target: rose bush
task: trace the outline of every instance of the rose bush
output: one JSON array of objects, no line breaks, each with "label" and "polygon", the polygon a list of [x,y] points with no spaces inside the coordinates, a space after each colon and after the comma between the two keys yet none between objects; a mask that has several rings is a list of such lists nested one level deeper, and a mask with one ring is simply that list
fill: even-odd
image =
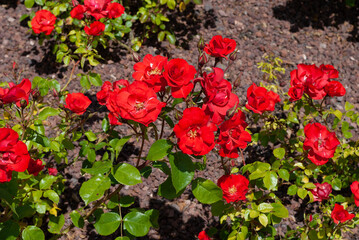
[{"label": "rose bush", "polygon": [[[359,149],[351,131],[359,122],[359,115],[352,104],[346,102],[343,111],[325,104],[325,98],[343,96],[345,89],[339,81],[331,81],[339,77],[339,71],[330,65],[311,65],[299,64],[288,79],[292,85],[288,91],[276,83],[272,73],[262,69],[264,74],[270,75],[265,82],[254,82],[248,86],[246,99],[240,99],[231,81],[224,78],[225,71],[217,66],[219,62],[230,66],[236,58],[237,51],[232,40],[216,36],[206,44],[202,41],[198,45],[199,56],[197,64],[184,59],[147,55],[133,65],[132,79],[102,82],[101,76],[93,72],[81,73],[73,77],[72,73],[62,87],[58,81],[36,77],[31,80],[14,79],[0,88],[1,113],[0,124],[0,205],[0,239],[31,239],[36,235],[39,239],[63,237],[74,228],[94,227],[97,234],[103,236],[113,235],[117,239],[133,239],[144,236],[153,228],[162,228],[158,223],[159,213],[157,209],[143,209],[136,206],[134,196],[124,196],[122,189],[136,186],[151,175],[155,167],[167,177],[159,186],[156,195],[173,200],[186,191],[191,191],[196,201],[210,206],[212,215],[218,219],[214,227],[206,226],[195,234],[200,239],[322,239],[340,239],[359,223],[357,211],[359,184],[358,163]],[[125,14],[116,2],[105,0],[89,0],[73,9],[71,15],[74,19],[92,18],[103,21]],[[64,205],[64,191],[73,191],[64,178],[70,166],[79,160],[84,181],[80,183],[79,193],[81,205],[69,213]],[[290,201],[303,205],[295,214],[304,221],[296,226],[290,226],[278,236],[281,221],[289,217]],[[219,165],[217,179],[207,179],[196,173],[206,169],[208,153]],[[120,154],[127,141],[139,146],[138,151],[125,160]],[[96,94],[99,109],[85,94],[92,86],[100,88]],[[77,77],[83,89],[72,94],[66,89]],[[92,129],[93,121],[101,121],[101,129]],[[91,36],[92,41],[101,36]]]}]

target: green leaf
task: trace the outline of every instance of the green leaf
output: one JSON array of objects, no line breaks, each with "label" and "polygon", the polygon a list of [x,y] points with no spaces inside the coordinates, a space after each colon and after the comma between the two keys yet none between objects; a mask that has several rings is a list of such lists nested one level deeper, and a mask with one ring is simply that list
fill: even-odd
[{"label": "green leaf", "polygon": [[103,174],[107,173],[111,168],[112,166],[112,162],[110,161],[98,161],[93,164],[92,168],[87,168],[81,169],[83,172],[88,173],[92,175]]},{"label": "green leaf", "polygon": [[158,195],[170,200],[175,198],[179,196],[183,193],[184,190],[180,191],[182,192],[177,193],[176,190],[173,185],[171,175],[169,175],[165,182],[161,183],[158,189]]},{"label": "green leaf", "polygon": [[71,219],[71,220],[74,225],[75,226],[79,228],[83,228],[84,224],[84,220],[80,214],[75,210],[73,211],[72,211],[70,215]]},{"label": "green leaf", "polygon": [[216,202],[223,199],[222,198],[223,194],[221,189],[215,184],[212,181],[201,178],[196,178],[192,183],[192,191],[195,197],[202,203],[207,204],[211,204]]},{"label": "green leaf", "polygon": [[130,238],[126,236],[122,237],[118,237],[114,240],[130,240]]},{"label": "green leaf", "polygon": [[134,197],[126,195],[120,197],[120,201],[119,202],[121,207],[128,207],[132,205],[132,203],[133,205],[135,201]]},{"label": "green leaf", "polygon": [[176,193],[178,193],[184,189],[185,189],[188,184],[190,184],[194,176],[194,173],[195,167],[191,159],[188,155],[184,154],[182,152],[178,152],[174,154],[170,154],[169,159],[171,167],[172,181],[173,185],[176,190]]},{"label": "green leaf", "polygon": [[266,227],[268,223],[268,219],[266,215],[264,214],[260,214],[259,218],[258,218],[260,223],[265,227]]},{"label": "green leaf", "polygon": [[34,0],[25,0],[24,4],[26,8],[32,8],[34,4]]},{"label": "green leaf", "polygon": [[276,173],[272,171],[269,171],[268,173],[267,171],[263,179],[264,185],[268,190],[272,190],[276,188],[278,181],[278,177]]},{"label": "green leaf", "polygon": [[157,228],[159,228],[158,220],[159,216],[159,211],[155,209],[149,209],[151,210],[147,210],[145,213],[150,219],[150,220],[152,227]]},{"label": "green leaf", "polygon": [[279,176],[283,179],[287,181],[289,181],[290,174],[289,173],[286,169],[280,169],[278,172]]},{"label": "green leaf", "polygon": [[298,187],[296,185],[292,185],[288,188],[287,193],[287,194],[292,196],[295,195],[296,195]]},{"label": "green leaf", "polygon": [[22,235],[22,239],[25,240],[45,240],[45,236],[42,230],[39,228],[35,226],[28,226],[23,230]]},{"label": "green leaf", "polygon": [[39,184],[41,191],[42,189],[46,189],[50,188],[53,183],[54,182],[56,181],[56,177],[51,175],[47,175],[47,176],[41,179]]},{"label": "green leaf", "polygon": [[166,34],[165,31],[160,31],[157,36],[157,40],[160,42],[164,40]]},{"label": "green leaf", "polygon": [[141,175],[138,169],[131,165],[126,163],[123,163],[119,165],[118,166],[115,170],[114,177],[119,183],[126,185],[135,185],[142,182],[141,177]]},{"label": "green leaf", "polygon": [[102,122],[102,129],[105,133],[106,132],[108,131],[110,126],[109,121],[107,117],[105,117]]},{"label": "green leaf", "polygon": [[203,0],[193,0],[193,3],[198,5],[203,4]]},{"label": "green leaf", "polygon": [[168,32],[166,32],[166,38],[170,44],[175,45],[176,41],[176,39],[174,35]]},{"label": "green leaf", "polygon": [[97,138],[96,134],[95,134],[91,131],[86,132],[85,134],[87,137],[89,141],[95,141]]},{"label": "green leaf", "polygon": [[302,187],[306,189],[315,189],[316,187],[313,183],[309,182],[310,183],[305,183]]},{"label": "green leaf", "polygon": [[352,7],[356,6],[355,5],[356,0],[347,0],[345,1],[347,6]]},{"label": "green leaf", "polygon": [[60,216],[56,217],[52,215],[49,216],[48,230],[50,233],[59,234],[65,222],[65,218],[64,215],[61,214]]},{"label": "green leaf", "polygon": [[273,209],[273,215],[274,215],[281,218],[287,218],[289,215],[289,213],[285,206],[278,202],[276,203],[272,203]]},{"label": "green leaf", "polygon": [[167,5],[169,9],[174,10],[176,6],[176,1],[174,0],[167,0]]},{"label": "green leaf", "polygon": [[114,212],[108,212],[101,215],[99,220],[94,224],[96,230],[99,234],[103,236],[107,236],[115,232],[120,225],[121,221],[121,219],[120,215]]},{"label": "green leaf", "polygon": [[59,203],[59,197],[57,193],[53,190],[48,190],[44,192],[44,197],[49,199],[53,202],[57,204]]},{"label": "green leaf", "polygon": [[275,149],[274,149],[273,153],[275,157],[279,159],[283,159],[285,155],[285,149],[283,148],[277,148]]},{"label": "green leaf", "polygon": [[263,213],[267,213],[272,211],[273,208],[271,204],[269,203],[262,203],[258,205],[257,210]]},{"label": "green leaf", "polygon": [[82,87],[86,89],[90,89],[91,88],[91,84],[87,76],[86,75],[82,75],[81,80],[80,78],[80,83]]},{"label": "green leaf", "polygon": [[3,240],[16,240],[20,232],[20,226],[16,223],[11,220],[9,220],[3,223],[0,223],[0,239]]},{"label": "green leaf", "polygon": [[148,232],[151,226],[150,218],[146,214],[139,212],[130,212],[125,216],[123,220],[124,224],[124,228],[131,234],[137,237],[141,237],[146,235]]},{"label": "green leaf", "polygon": [[91,202],[100,199],[103,195],[105,191],[109,189],[111,185],[111,181],[109,177],[106,177],[100,174],[94,176],[89,180],[83,183],[80,189],[79,193],[81,197],[84,201],[86,205]]},{"label": "green leaf", "polygon": [[303,188],[299,188],[297,191],[298,196],[302,199],[303,199],[307,196],[308,192],[307,190]]},{"label": "green leaf", "polygon": [[51,116],[55,116],[59,115],[60,111],[57,109],[55,109],[50,107],[46,107],[39,113],[38,118],[39,120],[43,121],[47,119],[47,118]]},{"label": "green leaf", "polygon": [[158,140],[154,143],[152,145],[149,151],[146,159],[148,160],[155,161],[163,159],[165,157],[171,152],[173,145],[171,142],[165,139],[162,139]]},{"label": "green leaf", "polygon": [[342,181],[338,178],[334,179],[332,182],[332,186],[333,190],[338,191],[340,191],[342,187]]},{"label": "green leaf", "polygon": [[102,84],[101,75],[96,73],[89,73],[89,79],[92,85],[95,86],[102,86]]},{"label": "green leaf", "polygon": [[345,111],[348,111],[354,108],[354,105],[350,104],[352,103],[346,102],[345,105]]}]

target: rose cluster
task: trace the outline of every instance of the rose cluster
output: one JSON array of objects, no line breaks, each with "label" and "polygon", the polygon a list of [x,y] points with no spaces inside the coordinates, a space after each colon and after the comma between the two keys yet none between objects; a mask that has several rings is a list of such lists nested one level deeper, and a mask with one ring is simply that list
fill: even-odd
[{"label": "rose cluster", "polygon": [[346,91],[342,84],[337,81],[333,81],[330,79],[335,79],[339,77],[339,72],[331,65],[325,65],[321,64],[319,68],[315,65],[311,65],[299,64],[295,70],[290,73],[291,77],[291,86],[288,93],[291,101],[296,101],[302,98],[303,94],[307,94],[310,98],[316,100],[320,100],[329,95],[330,97],[337,96],[341,96],[345,95]]}]

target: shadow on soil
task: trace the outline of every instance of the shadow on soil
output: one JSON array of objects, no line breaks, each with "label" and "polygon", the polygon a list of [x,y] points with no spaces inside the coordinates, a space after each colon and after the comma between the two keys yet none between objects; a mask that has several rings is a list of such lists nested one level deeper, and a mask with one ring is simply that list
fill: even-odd
[{"label": "shadow on soil", "polygon": [[354,42],[358,42],[359,40],[358,26],[359,22],[358,16],[359,10],[359,2],[358,0],[353,8],[346,5],[344,0],[329,1],[327,0],[288,0],[285,5],[277,6],[273,8],[274,17],[280,20],[290,21],[291,25],[290,32],[297,32],[301,29],[310,26],[316,29],[322,29],[325,27],[332,26],[337,28],[346,21],[353,26],[350,31],[350,35],[347,40]]}]

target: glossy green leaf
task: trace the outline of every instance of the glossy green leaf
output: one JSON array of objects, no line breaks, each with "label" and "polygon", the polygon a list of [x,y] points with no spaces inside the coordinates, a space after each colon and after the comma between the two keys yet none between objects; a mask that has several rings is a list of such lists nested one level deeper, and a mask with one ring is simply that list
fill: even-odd
[{"label": "glossy green leaf", "polygon": [[52,215],[49,216],[48,230],[50,233],[59,234],[65,222],[65,218],[64,215],[60,214],[62,215],[56,217]]},{"label": "glossy green leaf", "polygon": [[95,86],[102,86],[102,84],[101,75],[96,73],[89,73],[89,79],[92,85]]},{"label": "glossy green leaf", "polygon": [[51,175],[47,175],[47,176],[41,179],[39,185],[41,190],[42,189],[46,189],[50,188],[52,184],[56,181],[56,177]]},{"label": "glossy green leaf", "polygon": [[268,190],[272,190],[276,188],[278,181],[278,177],[276,173],[272,171],[267,171],[263,179],[264,185]]},{"label": "glossy green leaf", "polygon": [[96,134],[95,134],[91,131],[86,132],[85,134],[89,141],[95,141],[97,138]]},{"label": "glossy green leaf", "polygon": [[23,230],[22,235],[22,239],[25,240],[45,240],[45,236],[42,230],[39,228],[35,226],[28,226]]},{"label": "glossy green leaf", "polygon": [[148,232],[151,226],[150,218],[146,214],[139,212],[130,212],[125,216],[123,220],[124,224],[124,228],[131,234],[137,237],[141,237],[146,235]]},{"label": "glossy green leaf", "polygon": [[94,225],[96,230],[99,234],[103,236],[107,236],[111,234],[116,231],[118,227],[119,227],[121,222],[121,218],[119,214],[114,212],[106,212],[108,213],[101,214],[100,218]]},{"label": "glossy green leaf", "polygon": [[272,203],[273,211],[272,211],[275,216],[282,218],[287,218],[289,215],[289,213],[285,206],[278,202],[276,203]]},{"label": "glossy green leaf", "polygon": [[192,191],[195,197],[202,203],[207,204],[211,204],[216,202],[222,199],[223,194],[221,189],[215,184],[212,181],[201,178],[196,178],[192,183]]},{"label": "glossy green leaf", "polygon": [[152,145],[149,151],[146,159],[148,160],[155,161],[163,159],[165,157],[171,152],[173,145],[171,142],[165,139],[162,139],[158,140],[154,143]]},{"label": "glossy green leaf", "polygon": [[141,177],[141,175],[138,169],[131,165],[127,163],[121,163],[114,171],[114,178],[120,183],[126,185],[135,185],[142,182]]},{"label": "glossy green leaf", "polygon": [[303,199],[307,196],[308,192],[308,191],[302,188],[299,188],[297,191],[298,196],[302,199]]},{"label": "glossy green leaf", "polygon": [[109,177],[106,177],[101,174],[99,174],[94,176],[89,180],[83,183],[80,189],[79,193],[81,197],[84,201],[86,205],[91,202],[100,199],[103,195],[105,191],[109,189],[111,185],[111,181]]},{"label": "glossy green leaf", "polygon": [[273,153],[275,157],[279,159],[283,159],[285,155],[285,149],[283,148],[277,148],[273,150]]},{"label": "glossy green leaf", "polygon": [[177,153],[169,155],[169,159],[171,167],[172,181],[173,185],[176,190],[176,194],[186,188],[187,185],[190,184],[194,176],[194,173],[195,167],[191,159],[188,155],[184,154],[181,152],[177,152]]},{"label": "glossy green leaf", "polygon": [[42,121],[46,120],[48,117],[52,116],[56,116],[61,112],[57,109],[55,109],[50,107],[46,107],[42,110],[41,111],[38,116],[38,119]]},{"label": "glossy green leaf", "polygon": [[280,169],[278,172],[279,176],[283,179],[287,181],[289,181],[290,174],[289,174],[288,170],[284,169]]},{"label": "glossy green leaf", "polygon": [[45,191],[43,196],[46,198],[50,199],[53,202],[57,204],[59,203],[59,195],[53,190],[49,190]]},{"label": "glossy green leaf", "polygon": [[176,6],[176,1],[174,0],[167,0],[167,5],[169,9],[174,10]]},{"label": "glossy green leaf", "polygon": [[272,211],[273,207],[270,203],[262,203],[258,205],[257,210],[263,213],[267,213]]},{"label": "glossy green leaf", "polygon": [[34,0],[25,0],[24,4],[26,8],[32,8],[34,4]]},{"label": "glossy green leaf", "polygon": [[173,185],[171,175],[169,175],[165,182],[161,183],[158,189],[158,195],[170,200],[175,198],[179,196],[183,193],[184,190],[181,190],[183,191],[177,193],[176,190]]},{"label": "glossy green leaf", "polygon": [[287,194],[292,196],[295,195],[296,195],[298,187],[296,185],[292,185],[288,188],[287,193]]},{"label": "glossy green leaf", "polygon": [[265,227],[266,227],[268,223],[268,219],[266,215],[264,214],[260,214],[258,218],[260,223]]},{"label": "glossy green leaf", "polygon": [[71,220],[74,225],[75,226],[79,228],[83,228],[84,224],[84,220],[82,216],[75,210],[70,213]]},{"label": "glossy green leaf", "polygon": [[83,172],[88,173],[92,175],[102,174],[106,173],[110,170],[112,166],[112,162],[110,161],[97,161],[96,163],[95,161],[92,167],[93,168],[85,168],[81,169]]}]

